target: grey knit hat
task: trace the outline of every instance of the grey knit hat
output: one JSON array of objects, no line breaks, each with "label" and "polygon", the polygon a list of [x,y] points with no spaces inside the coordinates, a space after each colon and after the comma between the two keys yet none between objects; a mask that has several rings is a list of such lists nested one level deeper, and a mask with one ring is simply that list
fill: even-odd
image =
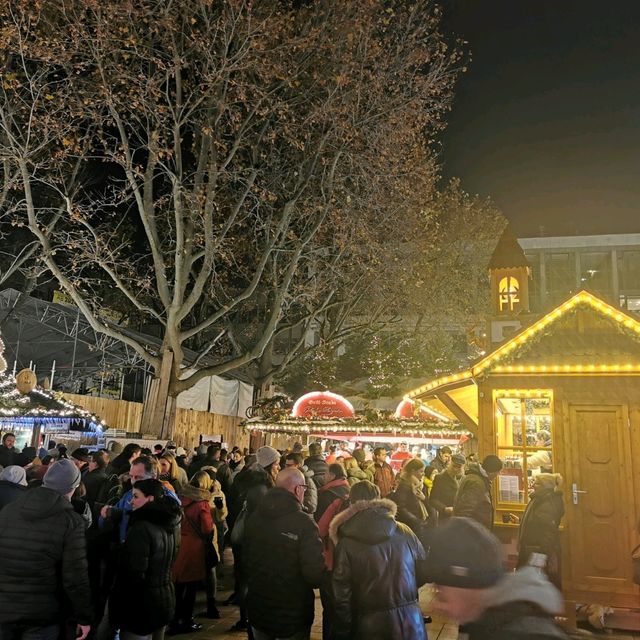
[{"label": "grey knit hat", "polygon": [[281,456],[279,452],[275,449],[269,446],[263,446],[258,449],[256,453],[256,458],[258,465],[264,469],[275,462],[279,461]]},{"label": "grey knit hat", "polygon": [[76,489],[79,485],[81,481],[81,475],[80,471],[74,463],[68,459],[62,459],[50,464],[43,480],[43,486],[59,493],[65,495]]},{"label": "grey knit hat", "polygon": [[0,480],[6,481],[23,486],[27,486],[26,474],[25,469],[19,466],[15,465],[10,465],[3,469],[0,475]]}]

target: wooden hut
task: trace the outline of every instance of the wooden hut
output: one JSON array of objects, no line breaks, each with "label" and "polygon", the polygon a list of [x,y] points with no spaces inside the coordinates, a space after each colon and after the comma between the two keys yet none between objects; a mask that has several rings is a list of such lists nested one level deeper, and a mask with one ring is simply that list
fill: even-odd
[{"label": "wooden hut", "polygon": [[[568,601],[634,608],[640,603],[638,586],[633,583],[630,552],[639,541],[636,530],[640,504],[640,322],[587,291],[581,291],[492,350],[468,369],[430,382],[408,393],[407,397],[462,422],[477,438],[480,457],[495,453],[505,461],[505,467],[495,483],[496,532],[507,547],[507,555],[515,554],[518,527],[509,516],[523,514],[533,476],[541,470],[561,473],[565,481],[565,517],[563,523],[563,590]],[[522,294],[510,281],[504,287],[503,305],[510,305],[508,296]],[[494,283],[499,287],[504,275]]]}]

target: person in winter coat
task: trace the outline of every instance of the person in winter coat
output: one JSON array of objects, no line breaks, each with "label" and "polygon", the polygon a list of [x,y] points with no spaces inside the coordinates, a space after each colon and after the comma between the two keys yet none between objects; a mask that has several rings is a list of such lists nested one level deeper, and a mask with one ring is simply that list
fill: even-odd
[{"label": "person in winter coat", "polygon": [[203,615],[208,618],[215,619],[221,618],[216,603],[217,581],[216,567],[222,557],[225,520],[228,512],[224,495],[216,478],[217,470],[213,467],[203,467],[200,472],[196,473],[192,479],[192,483],[199,488],[209,492],[209,505],[214,528],[211,542],[215,550],[217,560],[214,566],[206,569],[205,585],[207,608]]},{"label": "person in winter coat", "polygon": [[158,464],[159,470],[158,475],[158,479],[164,483],[168,483],[173,490],[177,493],[179,493],[183,485],[189,484],[185,480],[187,476],[185,471],[179,467],[174,456],[170,453],[166,453],[158,459]]},{"label": "person in winter coat", "polygon": [[279,472],[280,453],[275,448],[264,446],[258,449],[255,455],[255,462],[251,456],[245,456],[246,466],[235,479],[232,485],[232,494],[236,512],[236,518],[231,526],[231,538],[234,560],[235,585],[234,593],[227,602],[234,601],[238,602],[240,606],[240,619],[231,627],[231,631],[238,631],[247,630],[249,626],[246,602],[248,576],[245,569],[244,554],[244,532],[246,523],[268,491],[275,486],[275,480]]},{"label": "person in winter coat", "polygon": [[200,470],[208,474],[211,481],[209,488],[210,496],[210,507],[213,521],[216,528],[216,545],[219,559],[221,559],[224,548],[224,536],[227,528],[226,519],[228,515],[228,510],[225,495],[217,478],[218,471],[213,467],[204,467]]},{"label": "person in winter coat", "polygon": [[357,460],[355,457],[351,457],[344,460],[344,466],[346,473],[348,482],[351,488],[355,484],[363,480],[367,480],[367,476],[365,472],[361,469]]},{"label": "person in winter coat", "polygon": [[458,490],[464,474],[464,467],[466,463],[465,457],[461,454],[454,454],[451,458],[445,470],[435,476],[429,498],[430,506],[436,510],[440,521],[451,517],[453,513],[453,507]]},{"label": "person in winter coat", "polygon": [[86,492],[85,499],[91,510],[95,521],[98,518],[100,509],[103,505],[99,505],[96,509],[96,502],[102,491],[104,483],[107,483],[106,467],[108,463],[108,454],[103,450],[92,453],[88,465],[88,472],[84,475],[83,480]]},{"label": "person in winter coat", "polygon": [[109,612],[113,626],[120,629],[120,639],[125,640],[139,640],[143,636],[149,640],[162,640],[165,626],[173,619],[175,608],[175,594],[171,576],[171,568],[177,552],[181,510],[176,501],[165,496],[162,484],[153,478],[137,482],[133,489],[132,510],[127,538],[121,550],[114,584],[110,597]]},{"label": "person in winter coat", "polygon": [[387,451],[382,447],[376,447],[373,452],[374,460],[374,466],[369,470],[370,476],[367,478],[379,488],[382,498],[386,497],[393,492],[395,481],[395,475],[391,467],[386,461]]},{"label": "person in winter coat", "polygon": [[487,455],[481,464],[471,463],[467,465],[467,473],[463,479],[458,490],[454,504],[453,515],[459,517],[468,517],[473,518],[489,530],[493,530],[494,510],[492,491],[492,483],[499,473],[503,465],[502,461],[495,455]]},{"label": "person in winter coat", "polygon": [[114,475],[121,475],[128,472],[134,460],[141,455],[141,447],[134,443],[128,443],[124,448],[121,453],[116,456],[108,465],[105,471],[107,476]]},{"label": "person in winter coat", "polygon": [[452,454],[452,449],[446,445],[439,448],[434,459],[431,461],[431,465],[437,469],[438,473],[442,473],[447,467]]},{"label": "person in winter coat", "polygon": [[[118,526],[119,541],[124,543],[128,527],[131,500],[133,495],[131,487],[123,493],[118,501],[115,505],[106,505],[101,508],[100,515],[99,526],[102,528],[114,525]],[[158,472],[158,464],[156,459],[148,456],[139,456],[134,458],[130,468],[128,476],[132,488],[137,481],[152,478],[157,480]],[[179,502],[177,495],[171,490],[165,486],[165,494]]]},{"label": "person in winter coat", "polygon": [[345,474],[344,467],[337,463],[329,465],[329,470],[327,476],[327,482],[318,489],[318,504],[314,516],[317,523],[329,508],[336,509],[342,502],[348,498],[350,487]]},{"label": "person in winter coat", "polygon": [[[209,504],[210,496],[208,489],[211,480],[206,472],[198,472],[191,480],[190,484],[183,487],[179,495],[183,510],[183,516],[181,524],[181,541],[177,557],[173,569],[173,576],[176,592],[176,607],[174,620],[169,629],[170,633],[186,633],[200,630],[202,625],[194,622],[193,615],[196,595],[199,584],[205,580],[207,572],[205,564],[205,544],[210,544],[206,539],[215,533]],[[206,488],[202,488],[202,477],[207,479]]]},{"label": "person in winter coat", "polygon": [[330,536],[335,545],[335,553],[332,586],[334,602],[334,639],[353,639],[398,638],[414,640],[426,640],[427,636],[418,599],[418,589],[426,580],[425,570],[426,553],[418,539],[408,527],[395,521],[396,505],[391,500],[377,498],[379,492],[375,486],[366,481],[353,486],[351,493],[351,506],[336,516],[330,526]]},{"label": "person in winter coat", "polygon": [[0,537],[5,547],[15,552],[4,554],[0,567],[0,633],[2,638],[57,638],[61,632],[61,623],[70,620],[77,624],[76,632],[78,640],[84,640],[88,635],[93,614],[92,609],[85,548],[85,525],[81,516],[74,512],[69,499],[81,481],[80,472],[70,460],[60,460],[50,466],[41,486],[28,491],[0,511]]},{"label": "person in winter coat", "polygon": [[298,452],[291,452],[285,456],[285,468],[296,468],[304,474],[306,483],[305,494],[303,504],[303,508],[306,513],[313,515],[317,509],[318,499],[318,490],[314,480],[314,472],[307,468],[303,462],[304,459],[302,454]]},{"label": "person in winter coat", "polygon": [[427,579],[436,585],[436,593],[431,605],[438,613],[460,624],[460,634],[471,640],[569,640],[564,632],[554,623],[553,616],[564,612],[563,596],[537,567],[526,566],[513,573],[504,573],[501,544],[484,526],[469,518],[454,517],[435,530],[427,563]]},{"label": "person in winter coat", "polygon": [[296,469],[285,469],[278,474],[275,487],[264,496],[254,513],[247,520],[243,545],[244,570],[248,577],[247,605],[249,621],[256,640],[271,640],[277,638],[308,638],[314,617],[314,588],[319,586],[325,575],[321,543],[316,525],[310,517],[301,510],[304,497],[305,479],[302,473]]},{"label": "person in winter coat", "polygon": [[392,497],[393,501],[397,504],[397,520],[405,524],[421,539],[424,535],[427,523],[429,519],[427,503],[427,499],[424,493],[422,480],[424,472],[424,465],[420,459],[411,459],[404,466],[399,476],[398,487]]},{"label": "person in winter coat", "polygon": [[563,479],[560,474],[543,474],[535,475],[534,488],[520,524],[518,544],[518,567],[528,565],[532,553],[547,555],[546,572],[550,580],[557,588],[561,590],[561,575],[560,560],[561,556],[559,526],[565,511],[562,494]]},{"label": "person in winter coat", "polygon": [[16,465],[11,465],[0,471],[0,509],[17,499],[27,490],[27,483],[25,470],[21,467]]},{"label": "person in winter coat", "polygon": [[304,461],[304,466],[314,473],[313,480],[317,488],[319,488],[327,482],[328,465],[322,454],[322,444],[315,442],[309,444],[309,456]]}]

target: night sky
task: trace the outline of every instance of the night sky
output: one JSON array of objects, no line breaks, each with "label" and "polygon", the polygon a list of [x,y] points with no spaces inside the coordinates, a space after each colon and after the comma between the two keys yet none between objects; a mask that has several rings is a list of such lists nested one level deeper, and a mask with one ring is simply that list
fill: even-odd
[{"label": "night sky", "polygon": [[459,176],[466,191],[490,196],[508,218],[519,236],[640,232],[640,0],[443,0],[447,14],[446,27],[467,39],[473,62],[459,83],[454,106],[443,141],[442,158],[445,176]]}]

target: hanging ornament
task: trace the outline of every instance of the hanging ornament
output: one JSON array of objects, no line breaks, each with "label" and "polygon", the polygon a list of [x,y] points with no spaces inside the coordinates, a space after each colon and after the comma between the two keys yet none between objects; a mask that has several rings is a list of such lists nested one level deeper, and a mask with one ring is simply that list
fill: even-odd
[{"label": "hanging ornament", "polygon": [[18,390],[21,394],[25,395],[29,393],[34,390],[37,384],[37,378],[35,373],[31,369],[25,368],[18,373],[16,377],[16,386]]}]

